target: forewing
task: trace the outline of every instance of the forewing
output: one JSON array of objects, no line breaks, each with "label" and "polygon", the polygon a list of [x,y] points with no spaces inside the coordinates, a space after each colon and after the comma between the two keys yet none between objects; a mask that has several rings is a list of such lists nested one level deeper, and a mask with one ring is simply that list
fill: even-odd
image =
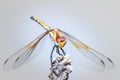
[{"label": "forewing", "polygon": [[95,63],[94,64],[98,65],[96,67],[95,65],[93,69],[100,70],[104,70],[106,68],[113,68],[114,66],[113,61],[109,58],[105,56],[97,51],[91,48],[82,42],[71,35],[63,31],[58,29],[63,35],[67,37],[67,38],[75,47],[80,53],[86,57],[91,61]]},{"label": "forewing", "polygon": [[[47,31],[45,32],[39,36],[31,42],[21,49],[16,52],[16,53],[11,56],[4,62],[3,67],[4,70],[8,70],[15,69],[19,67],[25,63],[29,61],[27,60],[31,60],[30,57],[31,59],[31,55],[34,56],[34,55],[32,55],[33,52],[36,47],[40,41],[41,44],[42,41],[40,40],[44,40],[42,39],[46,37],[46,35],[50,32],[48,31]],[[41,47],[43,47],[42,45]]]}]

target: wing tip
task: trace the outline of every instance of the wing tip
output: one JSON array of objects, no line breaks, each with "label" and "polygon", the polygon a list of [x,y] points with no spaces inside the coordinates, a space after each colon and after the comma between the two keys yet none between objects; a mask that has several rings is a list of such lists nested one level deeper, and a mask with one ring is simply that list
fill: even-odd
[{"label": "wing tip", "polygon": [[110,58],[106,58],[111,62],[111,68],[114,68],[114,63]]},{"label": "wing tip", "polygon": [[104,61],[102,60],[99,61],[104,65],[105,65]]},{"label": "wing tip", "polygon": [[6,59],[4,62],[4,66],[8,61],[9,59]]},{"label": "wing tip", "polygon": [[6,65],[9,59],[6,59],[3,64],[2,68],[4,71],[8,71],[9,70]]},{"label": "wing tip", "polygon": [[114,63],[110,58],[106,58],[112,63]]}]

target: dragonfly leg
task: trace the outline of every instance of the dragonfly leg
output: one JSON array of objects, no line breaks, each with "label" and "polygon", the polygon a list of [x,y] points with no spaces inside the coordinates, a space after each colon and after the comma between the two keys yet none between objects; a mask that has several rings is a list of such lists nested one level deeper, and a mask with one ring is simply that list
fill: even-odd
[{"label": "dragonfly leg", "polygon": [[64,52],[63,48],[59,48],[62,50],[64,56],[65,54],[66,56],[65,50]]},{"label": "dragonfly leg", "polygon": [[57,44],[56,47],[56,52],[60,55],[62,55],[59,50],[59,46]]},{"label": "dragonfly leg", "polygon": [[50,57],[51,65],[52,63],[52,61],[53,57],[52,59],[53,52],[56,46],[54,45],[51,52]]}]

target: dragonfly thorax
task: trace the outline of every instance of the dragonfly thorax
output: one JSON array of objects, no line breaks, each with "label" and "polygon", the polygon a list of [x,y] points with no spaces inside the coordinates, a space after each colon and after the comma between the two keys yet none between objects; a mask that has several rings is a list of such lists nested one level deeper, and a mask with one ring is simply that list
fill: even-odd
[{"label": "dragonfly thorax", "polygon": [[59,30],[56,29],[52,31],[51,30],[50,35],[53,42],[54,40],[55,44],[56,46],[57,44],[60,48],[64,47],[65,43],[66,45],[66,38],[65,37],[61,35]]},{"label": "dragonfly thorax", "polygon": [[63,36],[58,37],[56,38],[56,42],[57,42],[59,47],[61,48],[65,46],[66,42],[66,38]]}]

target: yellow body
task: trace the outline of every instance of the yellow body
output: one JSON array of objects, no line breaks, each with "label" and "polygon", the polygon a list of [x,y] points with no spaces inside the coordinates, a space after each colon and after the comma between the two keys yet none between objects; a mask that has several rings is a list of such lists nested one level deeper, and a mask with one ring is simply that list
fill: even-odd
[{"label": "yellow body", "polygon": [[50,34],[52,38],[53,41],[55,41],[57,37],[60,37],[61,35],[59,31],[57,30],[52,30],[54,31],[50,32]]},{"label": "yellow body", "polygon": [[[60,31],[59,31],[56,29],[53,30],[49,32],[52,38],[52,41],[56,42],[56,39],[61,37]],[[51,27],[50,27],[41,20],[39,18],[35,17],[32,16],[31,19],[32,19],[41,25],[44,29],[49,30],[51,30]],[[65,47],[63,46],[67,43],[64,41],[60,41],[59,43],[58,41],[58,45],[60,48]]]},{"label": "yellow body", "polygon": [[[52,36],[52,41],[56,42],[56,39],[60,37],[61,37],[61,35],[59,31],[57,30],[52,30],[54,31],[50,32],[51,38]],[[67,43],[64,41],[60,41],[59,43],[58,41],[58,45],[60,48],[65,47],[63,46]]]}]

